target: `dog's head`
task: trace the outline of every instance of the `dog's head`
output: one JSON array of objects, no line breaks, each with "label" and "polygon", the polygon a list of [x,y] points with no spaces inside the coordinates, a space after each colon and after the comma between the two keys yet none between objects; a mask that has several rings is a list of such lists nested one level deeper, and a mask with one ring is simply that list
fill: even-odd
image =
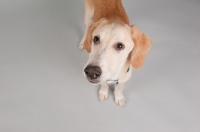
[{"label": "dog's head", "polygon": [[125,67],[126,64],[131,65],[136,69],[140,68],[143,64],[145,57],[149,50],[151,46],[151,41],[144,33],[139,30],[134,26],[129,26],[125,24],[118,22],[113,22],[103,19],[99,21],[94,23],[89,26],[84,43],[85,48],[89,53],[89,59],[84,69],[84,74],[88,81],[94,84],[98,84],[107,80],[116,79],[120,76],[121,72]]}]

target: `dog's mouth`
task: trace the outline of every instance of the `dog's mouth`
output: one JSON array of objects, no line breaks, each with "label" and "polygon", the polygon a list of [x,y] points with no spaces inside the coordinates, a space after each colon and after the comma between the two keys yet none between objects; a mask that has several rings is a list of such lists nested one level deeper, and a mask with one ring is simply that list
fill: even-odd
[{"label": "dog's mouth", "polygon": [[87,79],[90,83],[95,84],[99,84],[100,83],[100,79],[91,79],[87,77]]}]

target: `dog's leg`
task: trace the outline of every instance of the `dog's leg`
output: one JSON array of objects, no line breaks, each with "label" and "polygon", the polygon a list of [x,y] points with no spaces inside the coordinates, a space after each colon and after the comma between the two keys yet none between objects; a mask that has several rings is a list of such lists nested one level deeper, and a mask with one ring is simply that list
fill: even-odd
[{"label": "dog's leg", "polygon": [[115,87],[114,95],[115,97],[115,103],[122,107],[123,106],[125,105],[125,99],[122,92],[123,87],[124,83],[118,83]]},{"label": "dog's leg", "polygon": [[86,27],[83,38],[82,39],[80,43],[78,48],[79,50],[83,50],[84,48],[84,43],[86,36],[89,25],[93,22],[92,21],[94,13],[94,8],[90,0],[88,1],[89,0],[85,0],[85,11],[84,22],[86,26]]},{"label": "dog's leg", "polygon": [[99,91],[99,100],[101,101],[105,101],[103,100],[107,99],[108,94],[108,90],[109,88],[107,82],[105,82],[101,84],[101,87]]}]

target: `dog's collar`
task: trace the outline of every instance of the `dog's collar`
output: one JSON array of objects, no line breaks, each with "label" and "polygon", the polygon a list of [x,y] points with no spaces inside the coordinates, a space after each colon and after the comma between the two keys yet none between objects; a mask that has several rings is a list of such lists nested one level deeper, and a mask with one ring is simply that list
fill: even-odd
[{"label": "dog's collar", "polygon": [[126,73],[129,72],[130,68],[130,65],[129,67],[126,72]]},{"label": "dog's collar", "polygon": [[[109,81],[113,82],[117,84],[118,84],[119,79],[115,79],[117,80],[106,80]],[[127,74],[130,70],[130,67],[129,67],[126,72]]]}]

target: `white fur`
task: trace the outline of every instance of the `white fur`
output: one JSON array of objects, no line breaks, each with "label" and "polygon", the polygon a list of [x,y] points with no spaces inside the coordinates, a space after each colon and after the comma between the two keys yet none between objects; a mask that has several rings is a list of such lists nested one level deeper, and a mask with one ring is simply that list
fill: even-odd
[{"label": "white fur", "polygon": [[[123,106],[125,104],[125,100],[123,94],[122,95],[123,83],[125,82],[130,78],[132,70],[131,66],[127,66],[131,69],[126,73],[127,68],[125,71],[123,70],[127,62],[127,59],[129,54],[133,49],[134,44],[131,35],[130,30],[126,25],[122,25],[114,23],[110,24],[98,27],[93,31],[92,37],[97,36],[101,37],[100,38],[100,42],[101,43],[97,44],[92,43],[92,49],[85,67],[88,65],[97,65],[101,68],[102,72],[102,74],[100,78],[100,82],[101,86],[99,93],[99,100],[102,101],[106,99],[108,94],[108,87],[107,80],[119,80],[119,84],[116,86],[115,91],[115,101],[119,106]],[[123,44],[124,44],[125,48],[122,50],[118,50],[114,47],[119,42]],[[124,71],[123,73],[121,72]]]},{"label": "white fur", "polygon": [[[89,54],[89,58],[85,66],[90,65],[97,65],[101,68],[102,72],[102,74],[100,78],[100,83],[101,87],[99,93],[99,100],[102,101],[106,99],[108,95],[108,85],[107,80],[118,80],[118,84],[116,85],[114,93],[115,97],[115,101],[119,106],[123,106],[125,104],[125,100],[123,95],[122,92],[124,82],[125,82],[130,78],[132,70],[131,66],[126,64],[129,53],[133,50],[134,46],[134,43],[132,39],[130,28],[128,25],[122,25],[118,23],[111,23],[103,26],[98,26],[93,32],[92,37],[96,36],[100,36],[100,43],[98,44],[91,43],[91,53]],[[84,43],[88,29],[89,26],[92,22],[94,11],[93,7],[87,5],[87,0],[85,3],[85,22],[86,28],[85,33],[80,43],[79,48],[81,51],[84,47]],[[125,45],[124,49],[120,51],[115,50],[115,45],[120,42]],[[130,68],[128,73],[126,73],[128,67]],[[86,77],[85,73],[84,76]]]},{"label": "white fur", "polygon": [[[120,25],[116,25],[113,28],[113,24],[109,24],[111,25],[106,25],[102,27],[100,27],[95,30],[94,31],[92,36],[100,36],[100,42],[101,43],[97,44],[92,43],[92,50],[90,54],[89,55],[89,59],[86,65],[97,65],[101,67],[102,73],[100,80],[100,83],[105,81],[108,80],[114,80],[119,79],[120,82],[124,82],[127,81],[130,76],[128,73],[123,76],[121,76],[121,71],[124,67],[124,66],[127,61],[128,55],[132,50],[134,45],[131,37],[129,29],[124,26]],[[123,50],[119,51],[115,49],[115,45],[120,42],[120,43],[124,43],[125,47]],[[130,70],[129,74],[132,71]]]}]

